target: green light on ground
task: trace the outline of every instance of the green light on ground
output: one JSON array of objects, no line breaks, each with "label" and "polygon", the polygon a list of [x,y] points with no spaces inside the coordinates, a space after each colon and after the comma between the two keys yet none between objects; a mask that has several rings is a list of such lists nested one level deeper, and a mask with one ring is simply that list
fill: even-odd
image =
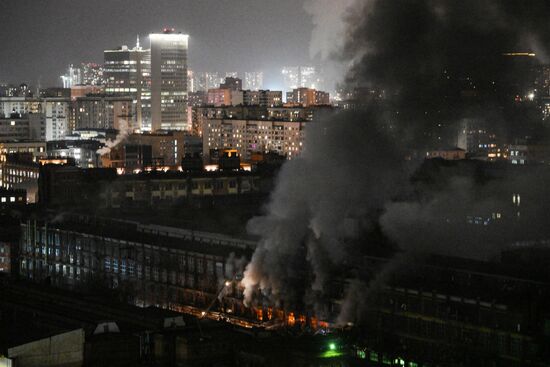
[{"label": "green light on ground", "polygon": [[320,358],[333,358],[340,357],[344,355],[344,353],[339,351],[333,351],[329,350],[324,352],[320,355]]},{"label": "green light on ground", "polygon": [[344,354],[342,351],[338,350],[338,347],[336,343],[332,342],[328,344],[328,350],[327,350],[320,355],[321,358],[333,358],[343,356]]}]

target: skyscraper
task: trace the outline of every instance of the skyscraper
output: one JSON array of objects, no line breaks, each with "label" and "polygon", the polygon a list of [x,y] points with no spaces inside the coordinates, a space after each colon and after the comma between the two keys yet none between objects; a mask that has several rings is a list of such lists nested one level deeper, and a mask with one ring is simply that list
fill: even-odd
[{"label": "skyscraper", "polygon": [[82,84],[81,68],[75,67],[71,64],[68,68],[66,74],[61,76],[60,78],[62,79],[63,88],[70,88],[73,86],[77,85]]},{"label": "skyscraper", "polygon": [[104,70],[103,66],[95,63],[87,62],[85,63],[81,63],[80,67],[81,73],[81,84],[88,85],[104,85]]},{"label": "skyscraper", "polygon": [[207,73],[205,72],[197,72],[193,71],[193,77],[194,81],[193,82],[194,92],[200,91],[204,91],[204,92],[208,90],[207,81]]},{"label": "skyscraper", "polygon": [[244,89],[248,90],[252,90],[254,91],[263,89],[263,72],[259,71],[255,71],[253,72],[245,72]]},{"label": "skyscraper", "polygon": [[300,87],[314,89],[319,88],[317,75],[315,67],[311,66],[304,66],[300,67]]},{"label": "skyscraper", "polygon": [[136,45],[132,50],[125,46],[112,50],[104,50],[104,75],[106,86],[105,90],[107,94],[111,94],[117,96],[131,96],[134,101],[135,109],[134,128],[142,130],[150,130],[151,126],[151,80],[150,76],[151,62],[150,50],[145,50],[139,46],[139,38]]},{"label": "skyscraper", "polygon": [[220,73],[216,72],[193,72],[194,83],[193,83],[194,91],[206,91],[209,89],[214,89],[219,88],[219,85],[224,82],[224,78],[220,76]]},{"label": "skyscraper", "polygon": [[296,66],[290,67],[287,66],[282,69],[282,74],[284,83],[284,87],[286,91],[290,91],[299,87],[300,85],[300,68]]},{"label": "skyscraper", "polygon": [[318,75],[316,68],[313,66],[293,66],[289,67],[283,67],[282,72],[283,78],[286,91],[291,91],[298,88],[304,88],[317,89],[321,87],[321,80]]},{"label": "skyscraper", "polygon": [[219,88],[219,85],[224,82],[224,78],[222,78],[218,72],[207,72],[206,75],[206,81],[207,89],[212,89]]},{"label": "skyscraper", "polygon": [[188,93],[191,93],[196,92],[195,81],[195,72],[189,69],[187,73],[187,83]]},{"label": "skyscraper", "polygon": [[150,34],[151,54],[151,100],[152,130],[185,130],[187,126],[187,63],[188,35],[177,33],[172,29],[164,29],[163,33],[156,33]]}]

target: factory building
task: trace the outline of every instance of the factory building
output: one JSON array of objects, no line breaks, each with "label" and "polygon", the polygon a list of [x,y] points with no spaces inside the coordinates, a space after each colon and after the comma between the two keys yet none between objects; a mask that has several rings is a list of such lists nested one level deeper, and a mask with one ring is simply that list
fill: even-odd
[{"label": "factory building", "polygon": [[[99,223],[82,222],[44,223],[29,221],[21,225],[20,276],[37,282],[48,281],[61,288],[83,289],[97,281],[112,289],[126,289],[130,303],[142,306],[155,305],[178,310],[186,307],[190,310],[204,308],[214,300],[221,284],[235,277],[240,270],[227,260],[231,256],[249,256],[254,246],[252,242],[218,234],[187,231],[158,226],[116,221]],[[227,284],[227,294],[223,307],[231,313],[241,314],[246,312],[241,300],[242,295],[237,284]]]}]

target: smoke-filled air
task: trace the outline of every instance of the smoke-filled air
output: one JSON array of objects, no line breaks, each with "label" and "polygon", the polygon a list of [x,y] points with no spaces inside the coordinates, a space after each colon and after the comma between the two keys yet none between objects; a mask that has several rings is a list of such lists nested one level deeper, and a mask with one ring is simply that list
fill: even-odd
[{"label": "smoke-filled air", "polygon": [[[344,93],[351,95],[357,90],[368,91],[368,97],[356,101],[355,109],[321,117],[307,126],[304,154],[284,164],[264,214],[249,222],[249,230],[261,240],[244,273],[245,300],[249,305],[266,303],[290,308],[300,304],[318,308],[321,300],[331,296],[329,284],[335,275],[348,280],[340,317],[341,322],[358,321],[369,287],[353,269],[362,268],[361,256],[373,251],[397,253],[377,279],[382,280],[400,262],[413,261],[417,255],[425,252],[473,258],[492,258],[517,238],[541,239],[548,231],[543,218],[549,204],[539,201],[537,210],[520,225],[487,226],[485,222],[521,217],[523,205],[531,199],[550,197],[543,173],[517,177],[505,173],[498,177],[479,176],[473,163],[425,169],[430,163],[423,159],[428,149],[460,145],[461,133],[469,129],[483,129],[503,140],[513,136],[546,139],[546,120],[530,118],[540,107],[527,102],[532,83],[527,76],[532,63],[547,61],[550,30],[550,3],[546,1],[436,0],[384,0],[344,2],[345,8],[330,12],[325,1],[309,1],[307,8],[315,21],[333,14],[337,19],[322,21],[342,25],[341,39],[332,40],[339,52],[331,54],[349,70],[341,78]],[[327,54],[323,26],[312,37],[314,50]],[[481,219],[481,227],[471,224]],[[323,317],[323,310],[315,310]]]},{"label": "smoke-filled air", "polygon": [[117,134],[114,140],[107,140],[104,147],[100,148],[97,152],[100,156],[110,153],[112,148],[116,147],[118,145],[122,142],[127,138],[131,131],[129,126],[126,120],[121,119],[119,121]]}]

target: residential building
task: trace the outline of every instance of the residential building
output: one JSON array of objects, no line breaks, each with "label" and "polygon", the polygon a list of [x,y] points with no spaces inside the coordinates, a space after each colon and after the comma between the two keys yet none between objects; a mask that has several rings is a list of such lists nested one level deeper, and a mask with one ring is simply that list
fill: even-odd
[{"label": "residential building", "polygon": [[42,105],[42,112],[45,117],[46,141],[59,140],[64,139],[65,137],[70,131],[72,112],[72,104],[70,98],[59,97],[57,98],[44,98],[41,103]]},{"label": "residential building", "polygon": [[203,121],[202,129],[203,143],[203,153],[206,159],[209,158],[211,150],[231,149],[236,149],[241,158],[245,161],[250,161],[254,152],[275,152],[285,156],[290,159],[300,154],[303,145],[304,137],[305,122],[272,121],[268,120],[211,119],[210,119]]},{"label": "residential building", "polygon": [[207,73],[203,72],[192,71],[193,81],[192,85],[193,83],[194,92],[205,92],[208,90],[207,79]]},{"label": "residential building", "polygon": [[35,114],[42,112],[41,100],[37,98],[28,97],[12,96],[10,97],[0,97],[0,117],[9,117],[13,114],[19,114],[24,115],[32,113]]},{"label": "residential building", "polygon": [[321,80],[316,71],[316,68],[312,66],[291,66],[282,68],[282,73],[285,90],[288,91],[299,88],[306,88],[315,89],[320,88]]},{"label": "residential building", "polygon": [[227,88],[224,89],[220,88],[215,89],[209,89],[207,96],[207,104],[215,106],[230,106],[231,104],[232,90]]},{"label": "residential building", "polygon": [[271,107],[278,106],[282,105],[282,91],[259,90],[255,91],[251,90],[244,90],[243,93],[243,104],[249,106],[256,106]]},{"label": "residential building", "polygon": [[[40,98],[20,97],[0,97],[0,116],[9,117],[13,115],[43,114],[45,119],[45,137],[47,140],[62,139],[69,131],[71,124],[71,99],[65,96],[69,93],[69,89],[58,88],[56,89],[42,90],[41,93],[45,96]],[[50,96],[49,95],[65,95],[61,97]]]},{"label": "residential building", "polygon": [[259,71],[255,71],[251,72],[245,72],[244,87],[244,89],[254,91],[263,89],[263,76],[264,78],[263,72]]},{"label": "residential building", "polygon": [[268,119],[276,120],[291,121],[313,121],[315,118],[325,114],[329,114],[334,112],[334,108],[330,106],[325,105],[317,106],[310,106],[306,107],[300,106],[283,106],[267,107],[267,115]]},{"label": "residential building", "polygon": [[188,98],[188,105],[192,107],[200,107],[204,105],[208,104],[208,93],[204,91],[198,91],[194,92],[190,92]]},{"label": "residential building", "polygon": [[206,85],[206,89],[211,89],[218,88],[221,83],[223,83],[224,79],[218,72],[207,72],[205,73]]},{"label": "residential building", "polygon": [[151,101],[152,131],[163,130],[188,130],[187,115],[187,63],[188,35],[177,33],[172,29],[166,29],[161,33],[154,33],[149,36],[151,44]]},{"label": "residential building", "polygon": [[[205,92],[209,89],[214,89],[219,88],[220,84],[224,83],[224,77],[220,73],[216,72],[200,72],[192,71],[193,81],[193,87],[195,92],[201,91],[205,91]],[[237,77],[230,73],[226,73],[225,77]]]},{"label": "residential building", "polygon": [[[266,120],[298,122],[313,121],[315,117],[332,113],[335,109],[330,106],[312,106],[308,107],[296,106],[275,106],[247,105],[243,104],[241,105],[218,107],[211,106],[193,107],[193,119],[192,123],[194,135],[202,136],[202,128],[205,122],[211,119],[228,119],[251,120]],[[232,97],[235,102],[235,97],[233,93]],[[275,93],[279,93],[277,98],[280,98],[280,92]]]},{"label": "residential building", "polygon": [[227,75],[224,82],[220,84],[219,88],[222,89],[229,89],[233,91],[238,91],[243,89],[242,86],[242,80],[236,77],[227,77]]},{"label": "residential building", "polygon": [[328,92],[318,91],[314,89],[308,88],[296,88],[286,94],[286,102],[289,104],[297,104],[305,107],[319,105],[330,105],[330,96]]},{"label": "residential building", "polygon": [[316,68],[312,66],[300,66],[300,87],[305,87],[315,89],[319,88],[320,84],[320,80],[317,73]]},{"label": "residential building", "polygon": [[109,129],[132,128],[133,114],[133,97],[98,95],[77,98],[75,102],[75,129]]},{"label": "residential building", "polygon": [[318,105],[330,105],[330,94],[327,92],[316,90],[315,95],[315,104]]},{"label": "residential building", "polygon": [[46,136],[46,123],[44,115],[40,113],[31,113],[22,115],[15,113],[10,117],[6,117],[0,118],[0,142],[32,140],[45,140]]}]

